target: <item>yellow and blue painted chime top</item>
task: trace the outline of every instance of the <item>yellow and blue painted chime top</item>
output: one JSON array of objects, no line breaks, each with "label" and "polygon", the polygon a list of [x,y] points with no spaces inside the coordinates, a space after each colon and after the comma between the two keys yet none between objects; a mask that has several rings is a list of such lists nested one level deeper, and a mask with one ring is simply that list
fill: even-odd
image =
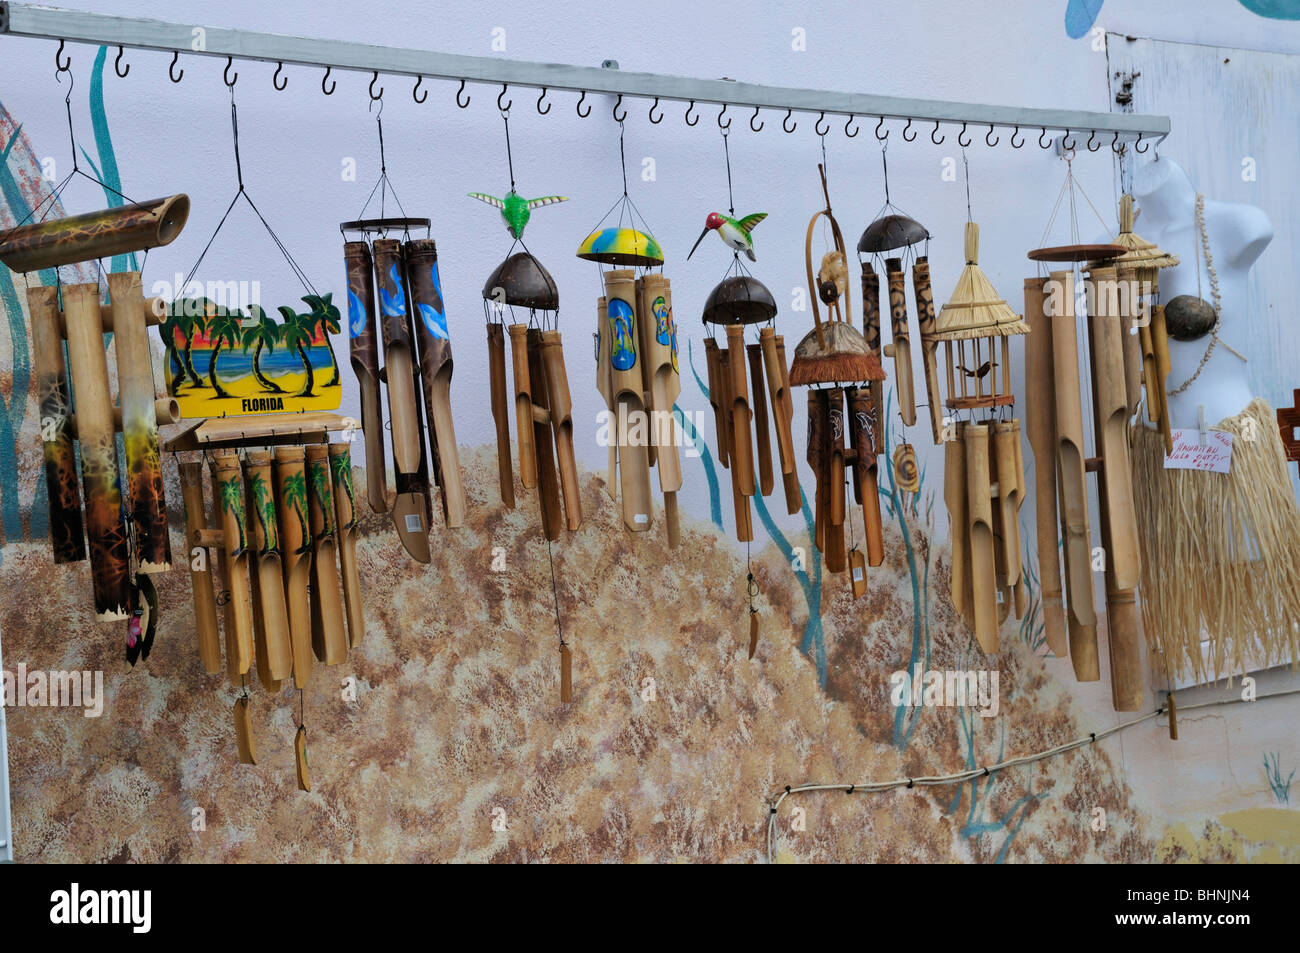
[{"label": "yellow and blue painted chime top", "polygon": [[611,227],[595,230],[581,244],[576,254],[578,258],[616,265],[647,266],[662,265],[664,260],[662,249],[654,238],[638,230],[624,227]]}]

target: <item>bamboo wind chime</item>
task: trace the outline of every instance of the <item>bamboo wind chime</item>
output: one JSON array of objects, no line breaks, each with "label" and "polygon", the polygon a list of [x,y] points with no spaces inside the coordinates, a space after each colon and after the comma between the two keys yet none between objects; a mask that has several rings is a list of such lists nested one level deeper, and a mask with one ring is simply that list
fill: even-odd
[{"label": "bamboo wind chime", "polygon": [[945,501],[949,512],[952,555],[952,597],[954,606],[974,631],[977,644],[984,653],[998,652],[1000,626],[1014,607],[1016,619],[1023,618],[1028,602],[1022,567],[1018,511],[1024,500],[1025,483],[1019,420],[1009,415],[1014,411],[1010,362],[1010,336],[1024,334],[1030,329],[999,295],[978,263],[979,227],[970,220],[965,225],[965,266],[949,299],[933,322],[933,332],[923,336],[928,350],[942,342],[945,346],[947,398],[942,406],[952,412],[953,422],[941,430],[945,454]]},{"label": "bamboo wind chime", "polygon": [[[805,262],[815,326],[797,345],[788,376],[792,386],[808,386],[808,461],[816,477],[815,544],[823,554],[828,572],[848,572],[855,599],[866,593],[866,565],[877,566],[884,562],[883,537],[877,475],[879,419],[870,388],[886,378],[878,356],[853,326],[845,244],[837,221],[832,214],[824,167],[818,165],[826,207],[811,217],[806,234]],[[855,505],[861,505],[867,552],[865,559],[853,538],[851,514],[846,506],[845,481],[850,471]],[[834,244],[824,255],[814,278],[812,244],[816,224],[824,216]],[[827,322],[821,321],[818,300],[827,306]],[[852,545],[846,548],[845,534],[847,515]]]},{"label": "bamboo wind chime", "polygon": [[[140,272],[128,271],[107,275],[109,302],[101,305],[99,283],[64,285],[60,310],[58,286],[29,286],[27,298],[32,330],[52,546],[55,563],[80,561],[89,549],[95,616],[98,621],[128,620],[125,655],[131,664],[149,655],[157,626],[157,598],[150,576],[172,569],[157,426],[177,422],[180,413],[175,400],[157,397],[147,328],[161,323],[161,302],[143,297]],[[27,273],[167,245],[179,235],[188,217],[189,199],[183,194],[84,215],[22,225],[0,235],[0,261],[16,272]],[[116,407],[111,393],[104,334],[112,331],[118,382]],[[114,432],[122,432],[127,469],[120,473]],[[79,444],[81,487],[75,472]],[[86,503],[82,524],[82,492]]]},{"label": "bamboo wind chime", "polygon": [[[582,524],[581,495],[574,448],[571,398],[558,323],[559,295],[554,279],[523,241],[524,231],[534,209],[566,201],[568,197],[551,195],[527,200],[515,191],[507,109],[502,109],[511,186],[504,199],[480,192],[469,195],[497,209],[513,241],[505,260],[490,274],[482,289],[488,345],[490,394],[497,439],[500,491],[503,502],[513,509],[515,502],[509,431],[509,406],[512,391],[522,489],[538,491],[541,522],[553,579],[555,571],[552,543],[561,538],[563,530],[576,531]],[[560,698],[563,705],[572,701],[572,650],[564,637],[556,584],[553,588],[560,657]],[[513,386],[508,389],[505,366],[505,339],[510,339]],[[515,308],[526,310],[528,321],[516,320]]]},{"label": "bamboo wind chime", "polygon": [[[773,492],[775,480],[771,450],[771,429],[775,429],[779,462],[788,513],[798,512],[803,502],[796,473],[792,433],[793,410],[783,337],[775,333],[776,303],[770,291],[747,271],[739,256],[743,253],[749,261],[757,261],[751,233],[768,213],[755,213],[736,219],[735,214],[727,130],[722,129],[729,193],[729,214],[710,213],[688,259],[712,230],[733,253],[733,261],[721,282],[711,292],[702,311],[705,325],[725,328],[727,347],[720,347],[712,335],[705,339],[709,400],[714,413],[719,463],[730,471],[738,542],[750,543],[753,537],[750,500],[756,493],[765,498]],[[758,614],[753,602],[757,591],[747,549],[747,591],[750,623],[748,656],[753,659],[759,638]],[[763,324],[756,343],[745,344],[745,326]]]},{"label": "bamboo wind chime", "polygon": [[[1055,655],[1068,653],[1079,681],[1098,681],[1100,670],[1093,572],[1103,568],[1113,706],[1118,711],[1138,711],[1143,697],[1140,646],[1135,595],[1141,571],[1129,453],[1129,422],[1137,408],[1139,383],[1131,332],[1134,323],[1143,319],[1145,293],[1137,293],[1138,280],[1154,281],[1155,269],[1176,262],[1133,234],[1132,199],[1121,203],[1121,242],[1096,245],[1078,244],[1072,168],[1068,168],[1061,198],[1069,197],[1072,244],[1037,248],[1028,254],[1033,261],[1071,263],[1071,268],[1025,279],[1025,311],[1032,330],[1028,352],[1029,426],[1035,461],[1038,548],[1046,639]],[[1086,473],[1096,473],[1103,566],[1094,565]],[[1092,456],[1086,450],[1082,390],[1086,383],[1091,389]],[[1157,415],[1164,410],[1157,397],[1150,405]],[[1081,272],[1083,296],[1075,278]],[[1163,394],[1163,376],[1157,390]]]}]

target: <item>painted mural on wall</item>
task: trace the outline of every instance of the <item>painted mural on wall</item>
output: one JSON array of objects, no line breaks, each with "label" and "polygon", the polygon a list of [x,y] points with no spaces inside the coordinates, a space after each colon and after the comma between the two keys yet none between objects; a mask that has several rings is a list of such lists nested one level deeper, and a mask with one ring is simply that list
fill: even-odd
[{"label": "painted mural on wall", "polygon": [[[936,475],[922,471],[915,492],[897,487],[888,466],[880,489],[888,555],[863,599],[824,577],[806,499],[799,529],[782,530],[756,494],[755,509],[772,541],[752,555],[765,631],[755,659],[746,660],[743,555],[727,541],[715,460],[686,413],[677,419],[698,450],[685,479],[708,492],[709,519],[682,518],[682,546],[670,552],[660,533],[628,535],[599,475],[582,473],[584,528],[555,547],[558,596],[574,658],[575,701],[559,707],[547,547],[528,503],[508,511],[498,502],[495,448],[464,448],[467,525],[437,541],[428,567],[407,560],[388,519],[360,507],[358,554],[370,631],[349,662],[305,692],[314,791],[296,791],[293,751],[299,699],[291,690],[271,695],[249,680],[262,764],[239,766],[229,724],[235,688],[204,673],[196,652],[186,567],[157,577],[164,627],[146,667],[127,672],[115,636],[91,621],[81,564],[55,566],[50,559],[26,315],[9,273],[0,268],[0,296],[11,352],[0,356],[1,587],[44,596],[0,602],[7,669],[104,671],[101,716],[34,704],[9,710],[15,848],[22,861],[675,861],[759,860],[765,855],[766,796],[783,785],[811,779],[868,780],[956,772],[1084,736],[1096,723],[1055,674],[1044,643],[1032,560],[1024,566],[1032,608],[1002,631],[1003,652],[985,658],[947,600],[949,559],[936,525]],[[1299,812],[1289,803],[1297,753],[1279,748],[1260,752],[1256,783],[1226,811],[1210,803],[1172,818],[1134,794],[1122,746],[1112,739],[1048,761],[943,788],[803,799],[801,827],[783,816],[778,861],[1300,861]],[[227,313],[163,332],[157,357],[180,398],[275,384],[288,394],[338,368],[310,301],[294,335]],[[0,222],[21,218],[43,189],[33,152],[14,121],[0,111]],[[891,675],[915,681],[934,671],[981,672],[992,692],[981,705],[894,704]],[[682,404],[708,403],[685,332],[682,358],[697,386]],[[169,467],[170,522],[180,542],[182,494]],[[904,438],[892,426],[882,437],[887,458]],[[356,470],[357,499],[365,498],[364,472]]]}]

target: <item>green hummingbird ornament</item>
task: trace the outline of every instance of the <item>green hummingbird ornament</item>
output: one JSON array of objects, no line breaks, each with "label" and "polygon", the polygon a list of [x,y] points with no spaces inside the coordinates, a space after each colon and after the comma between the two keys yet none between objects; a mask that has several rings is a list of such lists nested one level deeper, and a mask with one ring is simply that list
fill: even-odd
[{"label": "green hummingbird ornament", "polygon": [[469,197],[474,198],[498,208],[509,232],[516,240],[521,239],[525,228],[531,216],[531,209],[567,201],[569,197],[552,195],[526,200],[512,190],[503,199],[484,193],[468,193]]},{"label": "green hummingbird ornament", "polygon": [[759,223],[767,217],[767,213],[754,213],[739,219],[734,219],[716,212],[708,214],[704,228],[688,256],[688,261],[710,230],[716,231],[723,242],[729,247],[739,252],[743,252],[751,261],[756,261],[751,232]]}]

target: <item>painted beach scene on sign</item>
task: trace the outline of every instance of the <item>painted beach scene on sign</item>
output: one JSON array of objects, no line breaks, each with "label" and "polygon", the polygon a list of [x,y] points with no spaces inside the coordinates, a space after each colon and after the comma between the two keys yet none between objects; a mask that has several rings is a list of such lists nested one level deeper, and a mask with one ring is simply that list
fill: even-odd
[{"label": "painted beach scene on sign", "polygon": [[279,306],[277,320],[256,304],[245,309],[224,307],[206,298],[186,298],[172,302],[159,331],[167,355],[164,360],[167,393],[179,401],[182,418],[193,418],[335,410],[340,406],[342,389],[339,366],[329,335],[340,332],[341,315],[330,294],[305,296],[300,306]]}]

